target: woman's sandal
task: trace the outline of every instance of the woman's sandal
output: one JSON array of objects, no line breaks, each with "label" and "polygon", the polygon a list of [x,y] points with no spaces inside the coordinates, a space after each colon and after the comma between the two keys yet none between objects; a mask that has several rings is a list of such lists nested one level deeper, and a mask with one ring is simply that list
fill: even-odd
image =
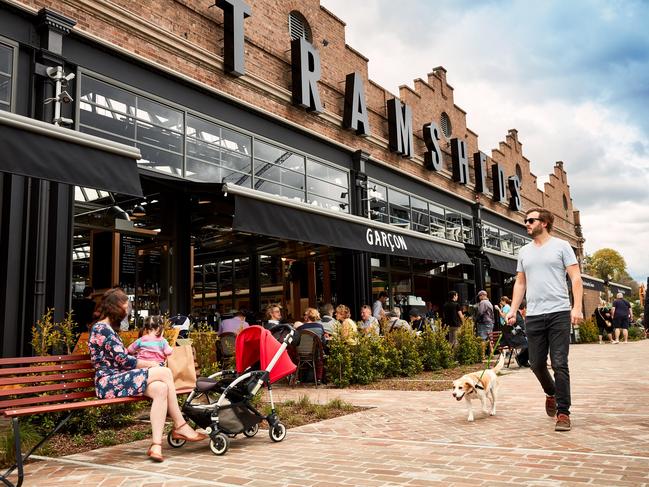
[{"label": "woman's sandal", "polygon": [[147,452],[147,456],[156,462],[163,462],[164,460],[163,456],[160,454],[156,453],[152,450],[153,446],[160,446],[161,448],[161,443],[157,443],[153,442],[149,448]]},{"label": "woman's sandal", "polygon": [[191,437],[188,437],[183,434],[177,431],[188,424],[186,422],[173,429],[171,434],[173,439],[178,440],[182,440],[190,442],[196,442],[201,441],[207,438],[208,436],[202,433],[195,431],[195,436]]}]

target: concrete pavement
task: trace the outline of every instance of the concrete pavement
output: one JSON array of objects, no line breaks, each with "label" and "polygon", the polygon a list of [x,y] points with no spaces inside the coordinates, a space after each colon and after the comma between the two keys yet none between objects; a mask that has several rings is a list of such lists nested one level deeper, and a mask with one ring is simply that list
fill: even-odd
[{"label": "concrete pavement", "polygon": [[467,423],[464,405],[452,399],[450,392],[414,392],[322,389],[275,389],[275,399],[279,401],[306,393],[314,400],[323,402],[336,397],[355,404],[373,408],[355,414],[289,430],[287,437],[282,443],[272,443],[264,430],[251,440],[242,436],[232,440],[229,451],[221,458],[212,454],[207,444],[188,444],[176,451],[164,445],[165,463],[155,465],[145,457],[147,440],[111,447],[58,459],[45,459],[28,465],[25,485],[44,487],[77,484],[87,486],[259,486],[433,486],[497,486],[502,485],[561,486],[584,485],[629,486],[649,485],[649,377],[648,370],[649,340],[627,344],[583,345],[572,346],[570,353],[572,384],[572,432],[554,432],[554,421],[544,413],[544,395],[530,370],[513,366],[501,378],[500,402],[497,417],[484,417],[476,403],[476,422]]}]

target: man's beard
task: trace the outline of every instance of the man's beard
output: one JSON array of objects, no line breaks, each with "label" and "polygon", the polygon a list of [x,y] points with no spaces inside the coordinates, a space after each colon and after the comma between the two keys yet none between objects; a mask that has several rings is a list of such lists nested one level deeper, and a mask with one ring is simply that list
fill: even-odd
[{"label": "man's beard", "polygon": [[529,232],[527,233],[533,238],[543,233],[543,227],[539,225],[539,226],[531,228]]}]

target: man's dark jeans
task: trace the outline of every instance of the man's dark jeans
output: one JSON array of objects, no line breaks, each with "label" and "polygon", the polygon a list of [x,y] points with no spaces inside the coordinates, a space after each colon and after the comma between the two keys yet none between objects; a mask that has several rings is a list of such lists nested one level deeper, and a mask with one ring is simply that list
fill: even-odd
[{"label": "man's dark jeans", "polygon": [[[570,391],[570,378],[568,364],[568,358],[570,339],[570,310],[527,317],[525,323],[529,347],[529,359],[531,368],[539,381],[546,395],[556,397],[558,413],[569,414],[571,402]],[[549,350],[554,377],[553,379],[547,368],[546,361]]]}]

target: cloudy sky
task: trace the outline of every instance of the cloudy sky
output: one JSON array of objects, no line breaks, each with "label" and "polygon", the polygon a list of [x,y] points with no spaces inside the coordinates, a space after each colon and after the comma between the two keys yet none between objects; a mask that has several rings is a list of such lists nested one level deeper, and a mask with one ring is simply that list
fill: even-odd
[{"label": "cloudy sky", "polygon": [[346,42],[369,58],[369,77],[398,96],[398,85],[406,84],[412,87],[414,78],[425,78],[432,68],[440,65],[446,67],[448,81],[454,88],[455,103],[466,111],[468,127],[479,134],[480,150],[489,154],[511,127],[518,129],[524,155],[531,161],[533,173],[544,183],[556,160],[564,161],[575,207],[581,211],[587,254],[607,246],[618,250],[626,260],[629,272],[638,281],[645,282],[649,274],[649,30],[649,2],[642,0],[501,1],[445,0],[367,0],[360,2],[345,0],[321,0],[321,4],[346,22]]}]

